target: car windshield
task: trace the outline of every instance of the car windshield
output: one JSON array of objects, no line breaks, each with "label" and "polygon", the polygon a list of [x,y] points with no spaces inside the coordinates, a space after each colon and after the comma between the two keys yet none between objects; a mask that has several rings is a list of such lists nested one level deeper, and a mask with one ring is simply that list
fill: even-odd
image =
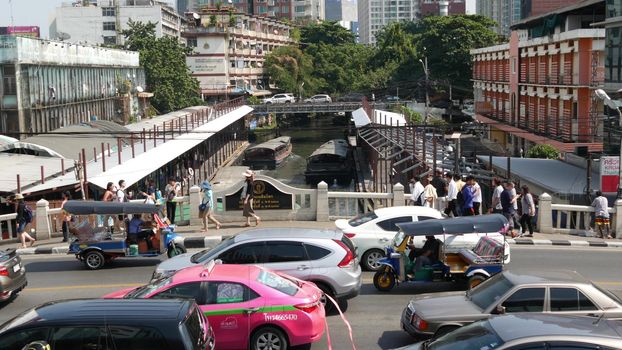
[{"label": "car windshield", "polygon": [[398,247],[402,244],[404,239],[405,239],[405,235],[403,231],[398,231],[395,235],[392,241],[392,246],[394,247]]},{"label": "car windshield", "polygon": [[295,283],[274,273],[262,269],[257,278],[257,282],[279,291],[285,294],[290,296],[294,296],[297,292],[299,288]]},{"label": "car windshield", "polygon": [[622,305],[622,300],[616,295],[610,291],[599,286],[595,284],[593,284],[593,286],[612,300],[620,305]]},{"label": "car windshield", "polygon": [[514,286],[511,282],[500,273],[492,277],[469,292],[470,300],[482,310],[486,309],[491,304],[496,302],[508,291]]},{"label": "car windshield", "polygon": [[499,347],[505,343],[494,330],[488,320],[471,324],[460,328],[441,337],[436,340],[429,343],[423,348],[429,350],[471,349],[494,349]]},{"label": "car windshield", "polygon": [[140,298],[144,298],[148,295],[168,285],[172,282],[172,277],[167,277],[165,278],[158,279],[146,285],[140,287],[132,291],[125,296],[126,299]]},{"label": "car windshield", "polygon": [[348,224],[353,227],[356,227],[361,225],[365,223],[378,218],[378,216],[373,212],[369,212],[367,213],[356,217],[348,221]]},{"label": "car windshield", "polygon": [[223,251],[234,243],[234,236],[224,239],[224,240],[213,248],[209,249],[203,250],[191,256],[191,262],[197,264],[207,262],[213,259],[217,256]]}]

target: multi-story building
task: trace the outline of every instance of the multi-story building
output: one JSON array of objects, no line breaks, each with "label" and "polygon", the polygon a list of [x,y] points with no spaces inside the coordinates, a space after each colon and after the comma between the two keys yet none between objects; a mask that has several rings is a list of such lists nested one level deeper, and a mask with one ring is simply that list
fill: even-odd
[{"label": "multi-story building", "polygon": [[359,34],[358,29],[358,23],[357,0],[325,0],[325,6],[326,20],[331,21],[336,21],[343,27],[353,32],[357,38]]},{"label": "multi-story building", "polygon": [[423,16],[436,15],[444,15],[465,14],[466,8],[466,0],[393,0],[388,1],[382,0],[358,0],[358,13],[359,41],[364,44],[376,44],[376,34],[386,25],[392,22],[418,20]]},{"label": "multi-story building", "polygon": [[605,8],[604,1],[585,1],[582,6],[571,6],[540,16],[521,21],[513,26],[509,43],[495,46],[472,50],[475,107],[477,120],[485,126],[489,139],[498,142],[515,155],[525,152],[534,144],[549,144],[563,152],[573,152],[581,146],[592,152],[602,151],[603,145],[599,132],[601,126],[599,115],[600,103],[593,92],[604,80],[604,66],[605,30],[591,27],[591,22],[604,20]]},{"label": "multi-story building", "polygon": [[137,114],[140,109],[136,97],[139,93],[137,87],[145,88],[145,80],[143,70],[139,66],[139,54],[134,52],[73,44],[67,42],[51,41],[24,37],[4,35],[0,39],[0,133],[22,138],[26,133],[43,133],[62,127],[96,119],[118,121],[122,122],[128,119],[125,113]]},{"label": "multi-story building", "polygon": [[239,12],[250,15],[271,17],[296,21],[322,20],[325,19],[325,7],[324,0],[233,0],[230,2],[225,2],[218,0],[187,0],[187,8],[193,11],[201,11],[201,7],[215,8],[219,6],[233,6]]},{"label": "multi-story building", "polygon": [[182,18],[175,9],[165,2],[150,0],[97,0],[86,6],[79,2],[74,4],[66,3],[56,8],[55,15],[50,24],[50,37],[76,43],[95,45],[101,44],[112,45],[119,45],[123,43],[123,37],[121,31],[129,28],[128,23],[130,19],[136,22],[152,22],[156,24],[156,37],[168,36],[180,38]]},{"label": "multi-story building", "polygon": [[521,0],[477,0],[476,5],[476,14],[488,17],[494,20],[498,24],[494,29],[497,34],[507,37],[509,37],[510,31],[510,26],[521,19]]},{"label": "multi-story building", "polygon": [[188,46],[193,48],[194,53],[187,57],[187,62],[193,76],[199,80],[203,97],[223,97],[227,95],[249,93],[258,95],[268,91],[268,78],[264,68],[264,62],[266,55],[279,46],[290,45],[295,42],[290,36],[291,26],[283,22],[261,16],[252,16],[241,13],[230,13],[228,9],[217,10],[213,9],[205,9],[199,13],[200,19],[184,28],[183,35],[187,41]]},{"label": "multi-story building", "polygon": [[575,4],[586,0],[520,0],[521,4],[521,19],[525,19],[530,17],[537,16],[553,11],[557,9]]},{"label": "multi-story building", "polygon": [[359,41],[364,44],[376,44],[376,34],[386,25],[392,22],[414,20],[420,18],[419,4],[420,0],[397,0],[393,1],[375,0],[358,0]]},{"label": "multi-story building", "polygon": [[466,0],[419,0],[420,3],[419,6],[421,16],[425,17],[428,16],[448,15],[465,14],[466,12]]}]

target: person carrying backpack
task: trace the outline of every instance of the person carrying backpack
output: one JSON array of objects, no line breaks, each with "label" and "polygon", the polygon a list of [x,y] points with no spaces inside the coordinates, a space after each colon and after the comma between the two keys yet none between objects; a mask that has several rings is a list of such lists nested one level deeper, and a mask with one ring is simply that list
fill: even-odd
[{"label": "person carrying backpack", "polygon": [[202,220],[203,224],[202,232],[208,232],[208,224],[210,220],[216,225],[216,230],[220,229],[221,225],[219,221],[214,218],[213,211],[214,205],[213,198],[213,194],[211,184],[206,179],[201,185],[202,192],[203,194],[201,203],[199,206],[199,216]]},{"label": "person carrying backpack", "polygon": [[16,215],[17,229],[18,235],[20,239],[21,244],[21,248],[26,248],[26,241],[31,242],[30,246],[33,246],[36,240],[28,234],[25,230],[26,226],[31,222],[33,217],[32,210],[25,204],[23,195],[19,193],[15,195],[16,205]]}]

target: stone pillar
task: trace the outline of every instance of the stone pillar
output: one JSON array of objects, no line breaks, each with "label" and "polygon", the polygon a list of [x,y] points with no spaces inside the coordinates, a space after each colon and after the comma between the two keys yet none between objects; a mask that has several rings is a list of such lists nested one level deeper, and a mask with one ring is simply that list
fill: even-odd
[{"label": "stone pillar", "polygon": [[200,187],[195,185],[190,188],[189,192],[190,214],[190,225],[202,225],[202,221],[199,217],[199,206],[201,203],[202,195]]},{"label": "stone pillar", "polygon": [[538,221],[538,232],[543,233],[553,233],[552,210],[552,197],[546,193],[539,196]]},{"label": "stone pillar", "polygon": [[316,221],[321,222],[329,222],[329,211],[328,190],[328,186],[326,182],[322,181],[317,185],[317,204]]},{"label": "stone pillar", "polygon": [[36,238],[38,241],[49,240],[51,237],[51,228],[50,221],[48,216],[49,206],[49,202],[44,199],[40,199],[36,204],[36,209],[34,215],[35,215],[34,219],[36,224]]},{"label": "stone pillar", "polygon": [[397,183],[397,184],[393,186],[393,206],[404,206],[405,204],[404,187],[401,183]]},{"label": "stone pillar", "polygon": [[616,200],[614,204],[615,214],[614,212],[615,218],[615,227],[612,227],[618,239],[622,238],[622,200]]}]

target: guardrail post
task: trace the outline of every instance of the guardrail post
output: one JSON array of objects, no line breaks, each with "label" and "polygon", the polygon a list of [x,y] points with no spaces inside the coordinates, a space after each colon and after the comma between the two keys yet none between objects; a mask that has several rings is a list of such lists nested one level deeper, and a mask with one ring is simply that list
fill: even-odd
[{"label": "guardrail post", "polygon": [[199,208],[198,208],[201,203],[201,188],[195,185],[190,188],[189,191],[190,218],[190,225],[201,225],[202,223],[199,217]]},{"label": "guardrail post", "polygon": [[400,183],[398,183],[393,186],[393,206],[404,206],[405,204],[404,186]]},{"label": "guardrail post", "polygon": [[48,216],[49,206],[49,202],[44,199],[40,199],[36,204],[35,218],[36,228],[36,239],[40,241],[45,240],[49,240],[51,237],[50,221]]},{"label": "guardrail post", "polygon": [[329,222],[329,214],[328,191],[328,186],[326,182],[322,181],[317,185],[317,204],[316,221],[321,222]]},{"label": "guardrail post", "polygon": [[546,193],[539,196],[538,219],[538,232],[543,233],[553,233],[552,212],[552,197]]},{"label": "guardrail post", "polygon": [[615,227],[613,227],[614,231],[615,231],[616,235],[615,237],[619,239],[622,235],[622,200],[616,200],[614,204],[615,214]]}]

